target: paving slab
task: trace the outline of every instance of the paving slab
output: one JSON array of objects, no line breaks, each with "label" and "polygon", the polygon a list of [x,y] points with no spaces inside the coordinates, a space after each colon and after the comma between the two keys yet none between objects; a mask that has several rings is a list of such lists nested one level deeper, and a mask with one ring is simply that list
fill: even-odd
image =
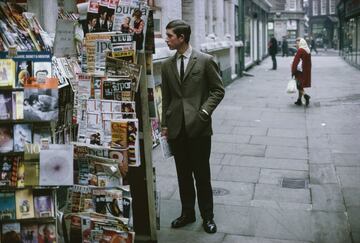
[{"label": "paving slab", "polygon": [[345,202],[346,207],[350,207],[355,206],[360,207],[360,188],[343,188],[343,190],[342,191]]},{"label": "paving slab", "polygon": [[340,166],[360,166],[360,153],[332,153],[333,158],[335,165]]},{"label": "paving slab", "polygon": [[274,128],[269,128],[267,136],[281,137],[298,138],[306,138],[306,130],[298,129],[292,129]]},{"label": "paving slab", "polygon": [[343,197],[341,191],[341,190],[338,184],[329,184],[325,185],[311,185],[311,192],[312,198],[313,210],[330,211],[338,211],[343,212],[346,210],[343,201]]},{"label": "paving slab", "polygon": [[336,171],[338,175],[342,186],[346,188],[348,187],[353,188],[360,188],[360,167],[336,167]]},{"label": "paving slab", "polygon": [[347,210],[348,218],[349,216],[349,221],[351,226],[351,230],[358,232],[360,232],[360,207],[349,207]]},{"label": "paving slab", "polygon": [[306,148],[307,146],[307,140],[304,138],[291,138],[264,136],[251,136],[250,143],[251,144],[256,144],[271,145],[284,146],[295,147]]},{"label": "paving slab", "polygon": [[192,242],[201,243],[219,243],[224,242],[224,238],[225,236],[223,233],[209,234],[205,232],[200,232],[202,231],[196,232],[187,230],[179,229],[170,229],[166,228],[164,229],[160,229],[160,231],[158,231],[158,243],[171,243],[169,242],[186,243]]},{"label": "paving slab", "polygon": [[224,165],[243,166],[247,167],[270,168],[274,169],[295,170],[301,170],[308,171],[309,168],[307,160],[291,159],[271,158],[251,156],[245,156],[230,154],[226,154],[221,163]]},{"label": "paving slab", "polygon": [[308,179],[310,174],[306,171],[287,170],[267,169],[261,169],[259,181],[259,183],[264,184],[269,184],[280,185],[282,181],[283,178],[304,179]]},{"label": "paving slab", "polygon": [[321,184],[338,183],[338,178],[337,178],[334,165],[330,164],[311,164],[310,167],[310,183],[313,184]]},{"label": "paving slab", "polygon": [[308,241],[301,241],[285,240],[273,239],[269,239],[257,237],[242,236],[238,235],[233,235],[227,234],[224,239],[223,242],[224,243],[311,243]]},{"label": "paving slab", "polygon": [[278,202],[301,203],[307,204],[311,203],[310,190],[308,189],[295,189],[283,188],[279,186],[281,185],[260,184],[256,184],[255,189],[255,194],[254,199],[257,200],[266,200]]},{"label": "paving slab", "polygon": [[308,151],[309,153],[309,163],[312,164],[329,164],[333,163],[332,154],[332,153],[331,149],[327,148],[315,148],[309,147]]},{"label": "paving slab", "polygon": [[213,142],[212,147],[212,151],[217,153],[232,154],[244,155],[257,156],[264,156],[266,147],[265,145],[260,145],[240,144],[235,144],[227,143]]},{"label": "paving slab", "polygon": [[267,146],[266,153],[265,151],[265,156],[269,158],[280,158],[299,159],[308,159],[308,153],[307,149],[303,148],[299,148],[280,146]]},{"label": "paving slab", "polygon": [[260,173],[260,169],[259,168],[245,167],[223,165],[221,169],[217,175],[216,180],[226,181],[243,182],[254,183],[258,182],[259,177]]}]

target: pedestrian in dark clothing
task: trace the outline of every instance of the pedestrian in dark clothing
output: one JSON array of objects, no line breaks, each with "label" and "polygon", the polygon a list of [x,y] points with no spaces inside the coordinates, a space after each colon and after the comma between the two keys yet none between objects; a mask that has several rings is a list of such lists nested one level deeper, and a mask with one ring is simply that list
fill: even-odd
[{"label": "pedestrian in dark clothing", "polygon": [[318,53],[318,52],[316,48],[316,43],[314,39],[313,37],[311,40],[310,46],[311,45],[310,53],[311,52],[314,50],[317,55]]},{"label": "pedestrian in dark clothing", "polygon": [[311,87],[311,54],[306,41],[302,38],[298,38],[296,41],[296,46],[298,49],[293,61],[292,66],[291,72],[293,76],[297,82],[297,87],[299,94],[298,98],[295,104],[300,106],[302,103],[301,99],[303,95],[306,101],[305,105],[308,106],[310,102],[310,96],[304,92],[304,88],[308,88]]},{"label": "pedestrian in dark clothing", "polygon": [[272,70],[276,70],[277,69],[277,65],[276,56],[278,47],[276,38],[273,35],[268,45],[268,51],[271,56],[273,64]]},{"label": "pedestrian in dark clothing", "polygon": [[286,54],[286,58],[288,55],[288,43],[286,37],[283,38],[282,47],[282,56],[283,58]]},{"label": "pedestrian in dark clothing", "polygon": [[209,159],[211,150],[211,138],[212,132],[211,115],[224,96],[225,91],[218,67],[212,56],[193,49],[189,43],[191,28],[184,20],[173,20],[166,27],[166,42],[171,50],[177,50],[176,54],[163,62],[161,70],[162,76],[162,135],[167,137],[171,149],[174,155],[177,173],[181,203],[181,216],[172,221],[171,227],[177,229],[195,221],[195,202],[197,197],[204,230],[208,233],[214,233],[218,230],[214,221],[213,204],[213,197]]}]

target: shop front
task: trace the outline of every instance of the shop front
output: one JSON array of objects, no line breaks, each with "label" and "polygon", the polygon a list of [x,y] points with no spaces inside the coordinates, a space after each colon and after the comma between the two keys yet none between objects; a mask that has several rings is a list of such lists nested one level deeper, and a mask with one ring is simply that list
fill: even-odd
[{"label": "shop front", "polygon": [[340,41],[339,46],[340,55],[347,61],[358,68],[360,68],[360,0],[343,0],[338,5],[338,10],[340,22],[339,29],[339,37]]}]

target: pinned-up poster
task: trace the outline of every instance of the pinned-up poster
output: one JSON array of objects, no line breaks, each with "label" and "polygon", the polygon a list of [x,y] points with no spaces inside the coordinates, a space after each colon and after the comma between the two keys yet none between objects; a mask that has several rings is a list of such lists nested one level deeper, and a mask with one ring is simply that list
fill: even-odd
[{"label": "pinned-up poster", "polygon": [[71,56],[75,56],[76,55],[75,34],[75,21],[73,20],[68,20],[58,19],[56,25],[56,32],[54,46],[54,55],[57,57]]}]

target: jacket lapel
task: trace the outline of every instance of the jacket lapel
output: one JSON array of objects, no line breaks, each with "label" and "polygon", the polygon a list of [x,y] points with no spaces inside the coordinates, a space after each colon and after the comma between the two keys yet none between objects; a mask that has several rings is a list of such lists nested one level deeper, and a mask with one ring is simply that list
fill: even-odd
[{"label": "jacket lapel", "polygon": [[183,82],[184,82],[191,71],[194,65],[196,64],[197,60],[197,56],[195,51],[193,50],[189,61],[185,71],[184,78]]}]

